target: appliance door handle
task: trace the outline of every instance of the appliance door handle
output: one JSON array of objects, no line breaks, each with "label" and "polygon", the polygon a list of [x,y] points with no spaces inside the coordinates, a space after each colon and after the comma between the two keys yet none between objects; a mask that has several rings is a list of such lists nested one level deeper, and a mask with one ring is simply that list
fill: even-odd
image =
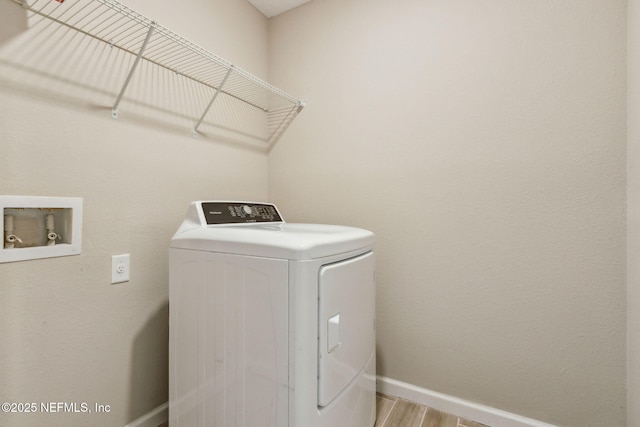
[{"label": "appliance door handle", "polygon": [[330,353],[337,349],[341,345],[340,338],[340,313],[328,318],[327,337],[327,352]]}]

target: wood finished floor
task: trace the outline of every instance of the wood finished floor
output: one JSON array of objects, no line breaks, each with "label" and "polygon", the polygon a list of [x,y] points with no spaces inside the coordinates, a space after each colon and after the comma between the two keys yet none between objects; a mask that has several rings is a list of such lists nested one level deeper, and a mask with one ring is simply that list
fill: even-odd
[{"label": "wood finished floor", "polygon": [[[450,414],[444,413],[428,407],[393,396],[377,393],[377,419],[374,427],[490,427],[483,424],[461,418]],[[168,422],[162,424],[157,427],[168,427]]]},{"label": "wood finished floor", "polygon": [[461,418],[457,416],[439,411],[398,397],[377,393],[377,418],[375,427],[489,427],[482,424]]}]

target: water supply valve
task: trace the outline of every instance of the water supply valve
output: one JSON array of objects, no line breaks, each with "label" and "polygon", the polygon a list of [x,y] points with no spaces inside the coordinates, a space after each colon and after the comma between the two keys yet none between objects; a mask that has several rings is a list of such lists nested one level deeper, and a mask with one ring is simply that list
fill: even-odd
[{"label": "water supply valve", "polygon": [[15,242],[22,243],[22,240],[14,234],[14,221],[12,215],[4,215],[4,227],[5,241],[4,248],[10,249],[15,247]]},{"label": "water supply valve", "polygon": [[13,234],[7,234],[5,238],[5,247],[10,247],[12,248],[16,241],[17,242],[22,243],[22,241],[20,238]]},{"label": "water supply valve", "polygon": [[47,239],[47,246],[54,246],[56,243],[56,239],[60,239],[60,235],[55,232],[54,229],[54,223],[55,219],[53,214],[47,214],[46,217]]},{"label": "water supply valve", "polygon": [[47,244],[48,246],[52,246],[56,244],[56,240],[60,240],[61,238],[62,237],[58,234],[54,232],[49,232],[47,235],[47,240],[48,238]]}]

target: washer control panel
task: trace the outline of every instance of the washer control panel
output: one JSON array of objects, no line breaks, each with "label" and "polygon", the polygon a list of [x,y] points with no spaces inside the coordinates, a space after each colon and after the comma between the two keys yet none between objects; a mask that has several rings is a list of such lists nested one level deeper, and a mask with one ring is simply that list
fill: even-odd
[{"label": "washer control panel", "polygon": [[207,225],[250,223],[261,223],[284,222],[277,209],[273,204],[247,202],[219,202],[201,202],[201,208]]}]

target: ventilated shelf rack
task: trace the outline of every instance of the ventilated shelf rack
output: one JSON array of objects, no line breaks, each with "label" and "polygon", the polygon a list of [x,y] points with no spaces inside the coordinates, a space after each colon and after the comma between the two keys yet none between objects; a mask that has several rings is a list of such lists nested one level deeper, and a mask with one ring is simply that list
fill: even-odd
[{"label": "ventilated shelf rack", "polygon": [[19,4],[30,13],[40,16],[133,55],[135,59],[112,107],[112,117],[117,119],[121,101],[141,60],[146,61],[175,73],[211,89],[212,96],[199,118],[194,118],[193,135],[197,137],[199,128],[211,108],[215,108],[216,100],[219,96],[227,96],[256,109],[266,116],[265,142],[271,147],[281,136],[304,106],[304,101],[297,99],[153,21],[114,0],[9,0]]}]

